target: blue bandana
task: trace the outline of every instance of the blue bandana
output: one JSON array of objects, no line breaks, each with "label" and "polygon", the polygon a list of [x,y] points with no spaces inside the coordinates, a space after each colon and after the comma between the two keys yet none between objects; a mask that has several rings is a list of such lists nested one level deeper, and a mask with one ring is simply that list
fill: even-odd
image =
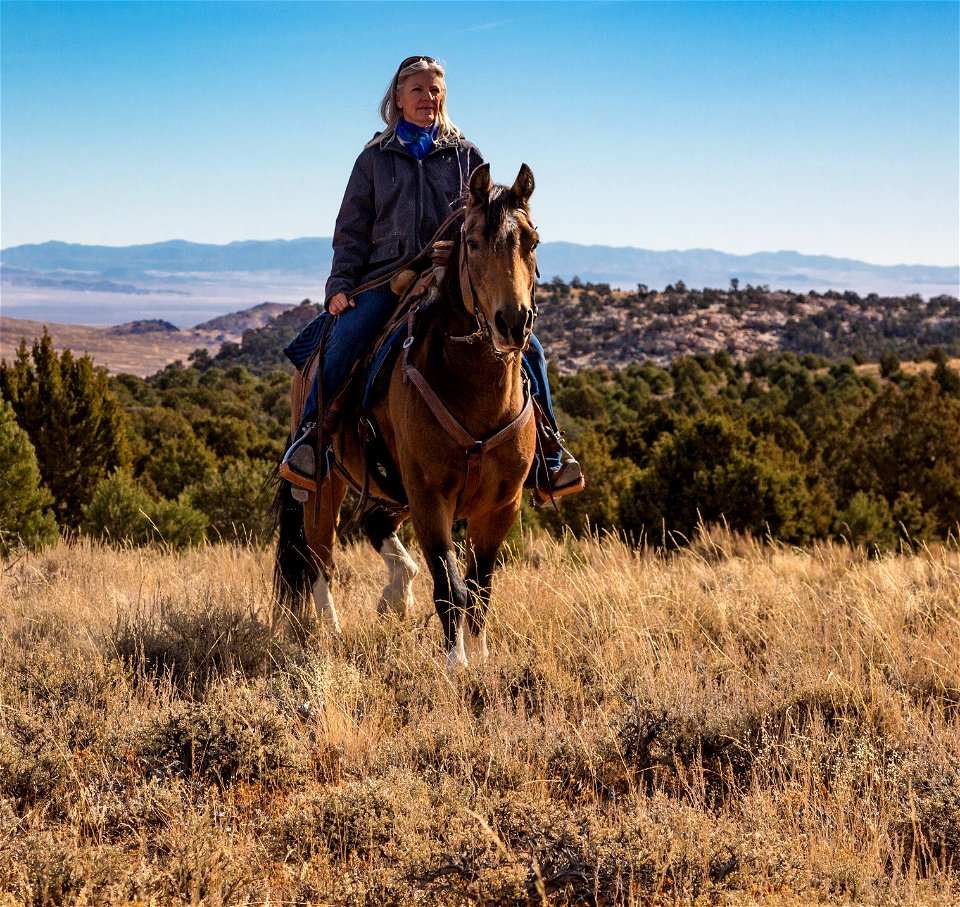
[{"label": "blue bandana", "polygon": [[428,153],[439,131],[439,127],[437,125],[427,128],[420,127],[401,118],[397,124],[396,133],[399,140],[417,160],[422,161]]}]

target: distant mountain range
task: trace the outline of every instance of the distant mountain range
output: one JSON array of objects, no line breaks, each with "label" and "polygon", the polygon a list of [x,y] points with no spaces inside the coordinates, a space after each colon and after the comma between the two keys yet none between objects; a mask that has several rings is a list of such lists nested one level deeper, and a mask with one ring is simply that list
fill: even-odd
[{"label": "distant mountain range", "polygon": [[[735,255],[712,250],[663,251],[545,241],[538,252],[541,273],[546,281],[557,275],[568,282],[575,276],[588,283],[607,283],[619,288],[635,288],[639,283],[658,290],[682,280],[689,287],[726,288],[732,280],[773,289],[853,291],[862,294],[939,296],[960,294],[960,266],[897,265],[884,267],[855,260],[785,251]],[[26,287],[50,291],[56,289],[149,294],[187,292],[186,284],[239,274],[281,277],[286,284],[295,278],[321,289],[332,258],[330,238],[305,238],[293,240],[246,241],[220,245],[199,244],[180,240],[122,247],[93,246],[51,242],[11,247],[0,251],[4,288]]]},{"label": "distant mountain range", "polygon": [[305,238],[294,240],[257,241],[234,242],[226,245],[203,244],[177,240],[141,245],[117,247],[71,244],[55,241],[17,246],[0,250],[1,267],[45,272],[70,271],[99,275],[106,278],[123,279],[217,272],[279,272],[291,274],[314,274],[328,271],[332,257],[331,239]]}]

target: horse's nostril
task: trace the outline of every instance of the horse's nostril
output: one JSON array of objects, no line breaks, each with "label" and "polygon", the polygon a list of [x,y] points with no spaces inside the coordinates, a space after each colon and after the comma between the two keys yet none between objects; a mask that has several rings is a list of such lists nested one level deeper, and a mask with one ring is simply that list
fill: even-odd
[{"label": "horse's nostril", "polygon": [[512,346],[521,347],[525,345],[532,323],[527,312],[519,308],[514,310],[497,311],[494,316],[494,324],[500,337]]}]

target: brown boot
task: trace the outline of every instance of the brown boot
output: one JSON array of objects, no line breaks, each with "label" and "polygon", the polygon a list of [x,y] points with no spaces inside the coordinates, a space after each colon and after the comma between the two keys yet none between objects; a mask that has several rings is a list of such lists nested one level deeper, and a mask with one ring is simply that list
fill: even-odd
[{"label": "brown boot", "polygon": [[543,483],[538,483],[534,490],[534,494],[540,502],[544,503],[554,499],[577,493],[583,490],[586,484],[579,464],[575,459],[571,458],[554,469],[548,472],[548,484],[545,488]]}]

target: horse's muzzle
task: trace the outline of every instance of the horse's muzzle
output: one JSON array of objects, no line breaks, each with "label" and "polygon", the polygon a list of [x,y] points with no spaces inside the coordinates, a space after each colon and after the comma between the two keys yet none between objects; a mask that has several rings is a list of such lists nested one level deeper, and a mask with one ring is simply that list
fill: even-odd
[{"label": "horse's muzzle", "polygon": [[503,351],[524,349],[528,344],[533,325],[534,315],[532,308],[526,306],[510,308],[505,307],[498,310],[493,318],[494,326],[495,342]]}]

